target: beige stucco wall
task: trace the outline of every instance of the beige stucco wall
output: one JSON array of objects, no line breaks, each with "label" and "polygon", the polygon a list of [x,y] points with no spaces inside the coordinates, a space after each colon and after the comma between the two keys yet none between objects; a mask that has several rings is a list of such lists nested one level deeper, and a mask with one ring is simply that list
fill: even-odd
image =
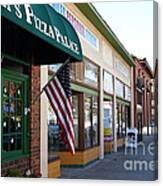
[{"label": "beige stucco wall", "polygon": [[[72,14],[74,16],[86,27],[97,37],[99,42],[99,46],[98,49],[96,49],[92,46],[79,34],[78,35],[81,42],[83,53],[84,57],[85,56],[98,65],[102,67],[109,72],[114,75],[122,81],[129,86],[130,86],[131,80],[130,82],[131,76],[130,77],[131,68],[111,45],[96,28],[80,11],[75,5],[71,3],[66,3],[68,4],[64,4],[65,6]],[[116,68],[116,61],[118,61],[122,64],[121,65],[126,72],[120,72],[119,68]],[[128,74],[128,76],[125,75]]]}]

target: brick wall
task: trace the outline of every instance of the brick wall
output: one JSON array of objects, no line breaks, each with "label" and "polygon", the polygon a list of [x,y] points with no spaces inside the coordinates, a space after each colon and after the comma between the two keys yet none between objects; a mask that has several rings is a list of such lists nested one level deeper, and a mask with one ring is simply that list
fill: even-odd
[{"label": "brick wall", "polygon": [[[33,172],[34,176],[39,177],[40,175],[40,101],[38,98],[37,100],[31,107],[30,124],[31,122],[30,129],[31,140],[30,143],[30,163],[31,169]],[[31,104],[33,101],[40,92],[40,68],[41,67],[32,65],[31,68],[31,80],[30,84],[31,88]]]},{"label": "brick wall", "polygon": [[9,170],[18,170],[20,175],[23,176],[25,172],[29,167],[29,158],[21,158],[18,160],[13,160],[2,164],[1,167],[1,176],[4,177],[9,175],[7,175],[8,171]]}]

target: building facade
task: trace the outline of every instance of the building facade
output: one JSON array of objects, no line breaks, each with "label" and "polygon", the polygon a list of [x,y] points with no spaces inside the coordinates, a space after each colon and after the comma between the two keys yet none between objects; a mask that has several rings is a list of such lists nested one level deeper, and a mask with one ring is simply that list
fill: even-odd
[{"label": "building facade", "polygon": [[[48,132],[48,136],[44,135],[43,141],[48,141],[48,155],[46,158],[50,160],[48,165],[42,162],[44,169],[50,172],[53,168],[53,174],[48,175],[54,177],[60,175],[59,165],[66,167],[83,167],[98,159],[103,159],[105,153],[116,152],[118,148],[124,144],[124,140],[127,127],[132,127],[133,125],[133,83],[133,60],[109,27],[102,19],[101,17],[91,4],[81,3],[83,4],[74,4],[70,3],[66,4],[60,4],[56,3],[51,5],[54,9],[68,20],[72,24],[78,35],[81,43],[84,58],[82,63],[75,63],[71,65],[71,74],[72,80],[71,84],[72,90],[73,112],[74,118],[74,128],[76,144],[76,152],[74,157],[69,151],[60,138],[60,129],[57,123],[57,118],[48,104],[45,97],[42,99],[44,106],[41,112],[43,117],[41,119],[42,122],[47,122]],[[47,72],[51,77],[58,67],[55,65],[45,66],[44,71],[45,75],[42,81],[42,84],[48,80]],[[48,115],[45,116],[45,114],[48,109]],[[54,170],[56,170],[56,176]]]},{"label": "building facade", "polygon": [[143,59],[139,59],[133,56],[134,62],[135,62],[134,75],[134,82],[135,109],[134,107],[135,113],[135,126],[138,130],[138,140],[141,141],[143,140],[143,129],[145,129],[145,134],[146,132],[148,136],[150,133],[150,129],[151,125],[154,120],[153,115],[154,115],[153,110],[154,112],[153,103],[153,96],[154,92],[153,87],[154,89],[153,80],[153,74],[145,58]]},{"label": "building facade", "polygon": [[[44,147],[42,145],[42,126],[48,123],[41,123],[41,115],[40,110],[42,107],[42,102],[40,103],[39,95],[41,90],[42,67],[40,66],[46,64],[57,63],[57,61],[64,62],[68,57],[72,61],[82,61],[82,54],[80,42],[76,33],[71,24],[60,15],[49,5],[34,5],[27,4],[23,5],[1,5],[1,29],[2,39],[1,74],[1,114],[2,118],[1,127],[1,172],[2,176],[15,177],[29,177],[36,177],[45,176],[44,170],[42,166],[41,162],[46,160],[42,148],[46,149],[47,144],[44,141]],[[66,41],[63,41],[63,37],[67,39]],[[67,41],[71,45],[66,44]],[[62,26],[65,25],[66,29]]]}]

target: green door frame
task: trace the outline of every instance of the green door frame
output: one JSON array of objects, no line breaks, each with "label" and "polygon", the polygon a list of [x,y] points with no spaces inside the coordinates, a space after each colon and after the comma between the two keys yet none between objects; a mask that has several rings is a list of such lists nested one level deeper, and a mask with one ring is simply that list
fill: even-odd
[{"label": "green door frame", "polygon": [[[4,79],[13,80],[16,82],[23,82],[23,108],[27,107],[28,105],[28,89],[29,85],[28,80],[29,80],[29,76],[15,72],[9,70],[3,69],[1,71],[1,96],[1,101],[4,101],[3,100],[3,91]],[[29,150],[29,145],[28,141],[29,135],[29,126],[27,126],[28,122],[28,115],[25,116],[23,113],[23,135],[22,146],[22,150],[10,152],[2,152],[2,162],[4,162],[17,159],[21,157],[28,156]],[[3,122],[3,113],[2,102],[1,105],[1,118]],[[1,144],[3,144],[3,137],[2,139],[3,133],[3,127],[2,127]],[[24,109],[22,112],[24,113]],[[2,126],[2,122],[1,125]]]}]

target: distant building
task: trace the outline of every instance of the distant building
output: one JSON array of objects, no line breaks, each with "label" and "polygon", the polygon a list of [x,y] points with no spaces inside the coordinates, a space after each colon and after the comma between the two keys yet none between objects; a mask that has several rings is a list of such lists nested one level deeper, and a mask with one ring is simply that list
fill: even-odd
[{"label": "distant building", "polygon": [[155,131],[157,135],[158,125],[158,61],[157,59],[155,64],[154,71],[154,92],[155,106],[155,127],[156,131]]},{"label": "distant building", "polygon": [[133,113],[135,114],[134,119],[134,123],[138,130],[138,140],[140,141],[144,140],[142,139],[143,135],[143,128],[146,129],[146,132],[148,136],[150,133],[150,127],[152,123],[154,115],[153,117],[153,114],[152,105],[154,105],[154,99],[153,93],[154,95],[153,82],[153,74],[151,69],[146,59],[147,58],[142,59],[136,58],[138,57],[133,56],[133,59],[135,63],[134,74],[134,97],[135,101],[134,108],[135,112]]}]

